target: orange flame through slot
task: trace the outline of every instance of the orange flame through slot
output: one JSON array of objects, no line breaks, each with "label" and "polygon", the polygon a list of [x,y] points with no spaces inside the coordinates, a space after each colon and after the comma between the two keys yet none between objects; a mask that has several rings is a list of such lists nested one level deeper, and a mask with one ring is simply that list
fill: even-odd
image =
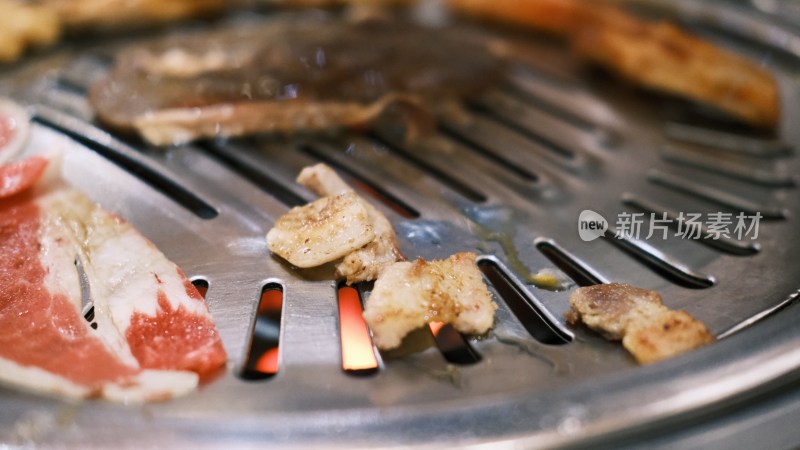
[{"label": "orange flame through slot", "polygon": [[273,284],[265,287],[262,291],[258,307],[257,316],[252,338],[250,351],[244,368],[240,375],[243,379],[255,381],[267,379],[278,373],[280,362],[279,356],[281,319],[283,302],[283,292],[279,285]]},{"label": "orange flame through slot", "polygon": [[342,366],[345,371],[372,371],[377,370],[378,366],[370,335],[362,314],[362,308],[357,290],[351,287],[341,287],[338,292],[342,354]]},{"label": "orange flame through slot", "polygon": [[267,374],[274,374],[278,372],[279,361],[278,357],[279,355],[279,347],[273,347],[262,354],[259,358],[255,365],[255,370],[262,373]]},{"label": "orange flame through slot", "polygon": [[267,289],[262,294],[259,306],[259,314],[275,315],[279,316],[282,308],[282,292],[277,289]]},{"label": "orange flame through slot", "polygon": [[[281,316],[283,296],[281,290],[277,289],[265,289],[262,294],[258,310],[259,320],[268,320],[279,325]],[[256,371],[270,375],[276,374],[279,369],[279,344],[277,341],[273,342],[271,341],[264,344],[271,344],[272,346],[264,351],[258,358],[254,367]]]}]

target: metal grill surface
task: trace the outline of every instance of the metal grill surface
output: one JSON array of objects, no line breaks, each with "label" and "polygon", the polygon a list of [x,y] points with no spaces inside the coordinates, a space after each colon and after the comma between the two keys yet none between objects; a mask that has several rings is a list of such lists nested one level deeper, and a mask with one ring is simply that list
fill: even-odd
[{"label": "metal grill surface", "polygon": [[[468,106],[469,125],[446,121],[425,145],[407,145],[390,126],[370,134],[321,139],[257,137],[158,150],[96,126],[85,90],[106,71],[116,50],[138,39],[134,36],[98,44],[76,41],[34,58],[0,73],[0,91],[29,106],[35,118],[30,148],[63,149],[65,177],[97,202],[129,220],[193,278],[208,281],[207,300],[231,359],[226,373],[186,398],[136,408],[97,402],[70,403],[0,387],[0,436],[3,442],[85,446],[224,446],[260,443],[334,446],[495,442],[528,446],[572,443],[626,430],[642,429],[723,405],[728,401],[789,379],[800,365],[800,333],[794,329],[797,263],[799,198],[796,187],[798,131],[797,48],[771,41],[758,32],[761,26],[799,40],[797,30],[728,6],[701,7],[680,1],[670,8],[686,15],[688,26],[725,46],[760,59],[768,48],[771,68],[780,80],[784,115],[780,134],[766,137],[710,125],[686,105],[630,88],[608,76],[588,77],[559,45],[516,34],[526,44],[507,80]],[[459,251],[478,251],[565,333],[575,338],[563,346],[536,341],[493,286],[498,306],[495,328],[487,337],[470,341],[483,360],[464,367],[448,363],[435,347],[398,358],[384,358],[375,376],[355,378],[342,371],[335,284],[330,268],[300,274],[269,255],[264,238],[277,216],[315,197],[292,180],[302,167],[323,160],[358,185],[391,220],[409,257],[440,258]],[[560,254],[578,282],[623,281],[660,292],[669,307],[688,310],[724,340],[656,367],[637,367],[619,345],[563,324],[569,290],[554,292],[525,283],[526,272],[559,268],[546,254]],[[596,211],[613,223],[620,213],[761,213],[758,239],[687,240],[678,238],[638,240],[607,237],[584,243],[578,236],[578,215],[584,208]],[[237,376],[247,354],[260,292],[270,282],[284,288],[279,374],[264,382],[244,381]],[[236,26],[238,18],[213,26]],[[635,2],[653,8],[663,2]],[[727,26],[745,34],[732,37]],[[374,191],[392,202],[377,201]]]}]

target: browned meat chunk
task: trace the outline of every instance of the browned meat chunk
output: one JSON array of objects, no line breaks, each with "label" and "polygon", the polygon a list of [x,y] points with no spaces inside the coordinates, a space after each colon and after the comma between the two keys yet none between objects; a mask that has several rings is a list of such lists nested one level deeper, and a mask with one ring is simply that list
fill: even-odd
[{"label": "browned meat chunk", "polygon": [[639,363],[645,364],[672,357],[711,342],[715,340],[704,324],[685,312],[671,310],[664,306],[658,293],[619,283],[611,283],[579,288],[569,297],[572,310],[567,315],[568,321],[573,324],[581,322],[610,340],[622,340],[623,345],[635,358]]},{"label": "browned meat chunk", "polygon": [[[346,255],[336,269],[337,276],[345,278],[349,285],[357,282],[375,280],[384,268],[397,261],[402,261],[406,259],[399,248],[395,232],[389,220],[371,204],[359,196],[358,198],[367,212],[367,216],[375,235],[374,239],[365,246]],[[331,196],[353,191],[338,175],[335,171],[324,163],[302,169],[297,181],[321,196]]]},{"label": "browned meat chunk", "polygon": [[475,263],[477,256],[473,253],[458,253],[446,259],[427,262],[421,259],[411,262],[396,262],[384,270],[376,282],[366,304],[364,316],[373,334],[373,341],[379,349],[390,349],[398,347],[406,334],[430,322],[451,323],[460,333],[481,334],[486,332],[493,326],[494,312],[497,307],[492,298]]}]

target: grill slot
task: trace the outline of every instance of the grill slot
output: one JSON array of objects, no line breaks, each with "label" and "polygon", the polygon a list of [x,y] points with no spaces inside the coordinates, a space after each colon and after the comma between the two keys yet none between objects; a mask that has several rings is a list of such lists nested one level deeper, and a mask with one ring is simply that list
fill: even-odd
[{"label": "grill slot", "polygon": [[379,134],[372,137],[380,144],[386,146],[386,148],[407,161],[416,166],[431,176],[444,184],[470,201],[477,203],[483,203],[487,199],[486,195],[480,192],[441,169],[438,166],[419,157],[410,151],[394,143],[383,139]]},{"label": "grill slot", "polygon": [[590,150],[596,143],[596,135],[585,131],[562,120],[546,111],[525,102],[511,95],[494,91],[486,94],[480,99],[478,108],[483,112],[490,115],[493,119],[502,123],[543,146],[547,147],[569,159],[575,158],[575,153]]},{"label": "grill slot", "polygon": [[[708,246],[733,255],[746,256],[750,256],[758,253],[760,246],[754,242],[745,242],[721,236],[716,239],[711,238],[708,227],[702,225],[699,227],[701,236],[698,241]],[[639,198],[632,194],[628,193],[623,196],[623,201],[625,204],[646,212],[654,214],[659,213],[666,213],[669,220],[668,224],[673,231],[678,230],[678,221],[679,213],[674,211],[648,199]]]},{"label": "grill slot", "polygon": [[198,291],[201,295],[201,296],[205,298],[207,293],[210,286],[209,282],[205,279],[200,277],[193,277],[191,281],[194,286]]},{"label": "grill slot", "polygon": [[740,153],[763,158],[771,158],[785,156],[791,152],[789,146],[779,140],[771,139],[761,139],[720,131],[678,123],[667,123],[664,127],[665,134],[670,138],[679,141],[725,150],[736,153]]},{"label": "grill slot", "polygon": [[[87,134],[69,127],[68,121],[52,120],[49,113],[39,110],[33,120],[45,126],[62,133],[101,155],[127,171],[193,213],[198,217],[205,220],[212,219],[218,216],[218,211],[210,204],[177,183],[171,177],[156,169],[141,159],[130,155],[131,151],[121,152],[101,143],[100,139],[94,139]],[[110,141],[110,136],[104,136],[103,141]]]},{"label": "grill slot", "polygon": [[266,172],[266,167],[260,164],[256,164],[251,161],[247,161],[235,147],[231,146],[220,148],[212,144],[201,144],[203,149],[207,152],[214,158],[235,172],[247,179],[260,189],[269,194],[288,207],[293,207],[302,205],[310,201],[289,188],[283,183],[279,181],[271,174]]},{"label": "grill slot", "polygon": [[[550,101],[522,88],[517,84],[511,84],[503,86],[500,91],[504,97],[519,99],[520,103],[531,107],[542,112],[544,116],[554,118],[570,126],[587,133],[594,134],[600,132],[600,127],[595,123],[584,118],[574,112],[578,105],[570,105],[568,101],[566,106]],[[561,97],[557,95],[550,95],[563,101],[565,96],[572,100],[570,96],[565,95]]]},{"label": "grill slot", "polygon": [[354,287],[340,286],[338,292],[339,321],[342,357],[342,368],[347,374],[360,376],[374,374],[379,369],[379,365],[367,326],[362,316],[363,311],[359,293]]},{"label": "grill slot", "polygon": [[[552,172],[561,173],[582,174],[593,161],[587,155],[564,149],[555,149],[531,133],[519,131],[480,114],[474,114],[469,122],[462,124],[455,121],[443,120],[442,128],[446,133],[454,136],[468,147],[499,163],[513,172],[521,171],[533,174],[542,183],[546,182]],[[526,179],[532,177],[523,175]],[[519,167],[515,171],[512,167]]]},{"label": "grill slot", "polygon": [[535,182],[540,179],[536,174],[527,169],[516,165],[486,148],[482,145],[471,140],[446,125],[440,127],[443,134],[454,141],[467,147],[476,152],[485,158],[497,164],[506,170],[519,177],[524,182]]},{"label": "grill slot", "polygon": [[61,77],[57,79],[56,86],[58,90],[64,91],[77,97],[83,97],[87,94],[87,89],[84,85],[65,77]]},{"label": "grill slot", "polygon": [[673,259],[668,257],[663,253],[652,246],[640,240],[624,236],[618,237],[612,226],[606,232],[604,240],[626,253],[659,275],[674,283],[687,288],[700,289],[710,288],[714,285],[714,278],[701,274]]},{"label": "grill slot", "polygon": [[430,324],[430,330],[433,335],[436,344],[442,355],[448,362],[458,365],[468,365],[475,364],[481,361],[481,356],[457,330],[452,326],[448,324],[436,323]]},{"label": "grill slot", "polygon": [[499,295],[532,337],[541,343],[552,345],[560,345],[568,343],[572,340],[572,334],[564,328],[530,292],[495,258],[485,257],[478,260],[478,266]]},{"label": "grill slot", "polygon": [[406,219],[412,219],[420,217],[420,213],[412,207],[377,185],[360,176],[353,170],[341,162],[338,158],[330,157],[326,154],[317,150],[317,147],[312,145],[302,145],[301,150],[337,169],[343,174],[349,185],[364,193],[369,197],[383,204]]},{"label": "grill slot", "polygon": [[757,204],[749,200],[702,183],[659,171],[653,169],[648,177],[651,182],[678,192],[684,193],[690,196],[702,198],[724,207],[731,208],[735,211],[740,211],[752,215],[759,213],[764,219],[782,220],[786,218],[786,210],[782,208]]},{"label": "grill slot", "polygon": [[536,247],[543,254],[579,286],[589,286],[608,282],[605,278],[598,274],[592,269],[581,262],[573,255],[562,248],[552,240],[540,238],[536,240]]},{"label": "grill slot", "polygon": [[531,76],[533,73],[523,70],[515,70],[509,78],[510,88],[514,93],[518,92],[528,101],[539,108],[585,131],[596,131],[614,124],[616,120],[613,113],[606,104],[593,97],[583,90],[572,86],[555,84],[539,77]]},{"label": "grill slot", "polygon": [[734,161],[721,158],[715,154],[707,155],[700,152],[695,152],[673,147],[667,146],[662,149],[661,154],[663,159],[674,164],[698,168],[705,171],[718,174],[757,185],[775,188],[790,187],[795,187],[796,183],[795,179],[788,175],[781,174],[755,166],[751,161]]},{"label": "grill slot", "polygon": [[[526,126],[520,124],[518,118],[511,118],[494,114],[490,110],[479,107],[476,112],[479,117],[490,120],[511,130],[523,136],[532,143],[534,143],[542,148],[552,152],[560,157],[570,160],[575,159],[576,155],[572,149],[566,146],[557,143]],[[509,113],[514,112],[519,113],[519,111],[511,111]]]},{"label": "grill slot", "polygon": [[239,374],[242,379],[252,381],[264,380],[273,376],[279,371],[279,365],[280,333],[283,302],[283,287],[277,283],[269,283],[263,287],[258,304],[258,309],[252,329],[251,339],[247,358]]}]

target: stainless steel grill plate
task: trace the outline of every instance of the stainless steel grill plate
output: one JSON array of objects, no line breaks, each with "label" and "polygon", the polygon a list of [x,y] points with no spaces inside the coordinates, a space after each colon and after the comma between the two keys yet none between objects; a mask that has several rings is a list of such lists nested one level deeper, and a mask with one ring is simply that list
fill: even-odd
[{"label": "stainless steel grill plate", "polygon": [[[668,100],[634,90],[606,76],[594,80],[575,70],[575,61],[555,44],[517,34],[527,45],[509,78],[469,107],[470,124],[443,123],[436,140],[408,147],[389,128],[371,135],[321,139],[279,139],[263,137],[156,150],[96,127],[84,90],[108,68],[109,56],[136,37],[101,43],[73,42],[0,73],[0,92],[28,105],[37,120],[29,150],[63,150],[65,177],[97,202],[127,218],[192,277],[208,280],[207,300],[231,359],[225,375],[185,398],[136,408],[96,402],[71,403],[0,387],[0,442],[48,446],[111,447],[355,446],[500,444],[525,447],[575,444],[630,435],[684,421],[794,380],[800,372],[800,329],[793,325],[798,313],[790,304],[797,294],[800,198],[795,186],[800,141],[797,50],[786,41],[775,43],[759,32],[765,26],[797,41],[798,30],[721,2],[705,8],[688,1],[671,5],[697,31],[727,46],[767,61],[780,80],[784,113],[780,135],[764,137],[719,130],[670,112]],[[273,222],[291,206],[314,198],[293,180],[301,167],[323,160],[344,174],[368,184],[410,211],[407,215],[376,201],[398,230],[401,247],[409,257],[441,258],[459,251],[479,251],[495,262],[561,323],[570,291],[552,292],[525,283],[523,269],[557,268],[539,249],[555,247],[599,281],[623,281],[660,292],[670,307],[688,310],[725,340],[654,367],[637,367],[619,345],[559,323],[576,338],[566,345],[546,345],[534,340],[498,294],[497,326],[487,337],[471,342],[483,360],[471,366],[451,366],[435,348],[382,362],[381,370],[373,377],[353,377],[342,372],[335,285],[330,270],[298,273],[269,255],[263,238]],[[596,211],[613,223],[621,212],[762,213],[758,240],[602,239],[584,243],[578,236],[578,215],[584,208]],[[246,356],[261,288],[274,281],[284,288],[279,374],[266,382],[247,382],[236,376]],[[744,40],[719,31],[745,21]],[[664,2],[630,2],[664,12]],[[239,17],[213,26],[235,26]]]}]

